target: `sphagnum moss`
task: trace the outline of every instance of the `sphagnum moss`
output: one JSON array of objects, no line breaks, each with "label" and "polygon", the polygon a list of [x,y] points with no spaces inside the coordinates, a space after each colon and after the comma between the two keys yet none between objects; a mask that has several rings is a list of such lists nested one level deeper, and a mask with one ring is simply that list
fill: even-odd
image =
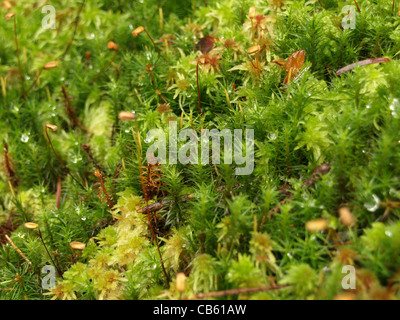
[{"label": "sphagnum moss", "polygon": [[[1,30],[0,76],[3,94],[0,100],[0,138],[3,142],[0,188],[0,226],[2,235],[0,255],[0,299],[213,299],[228,298],[251,299],[399,299],[400,233],[400,96],[399,77],[400,25],[398,4],[393,0],[373,1],[258,1],[225,0],[193,1],[191,6],[184,6],[178,1],[166,1],[160,9],[158,0],[138,2],[81,1],[62,0],[56,16],[56,30],[40,30],[43,17],[32,9],[33,0],[16,3],[5,2]],[[187,142],[172,140],[173,122],[177,130],[190,129],[199,135],[207,130],[253,129],[254,135],[254,169],[250,175],[234,175],[238,165],[215,161],[210,154],[208,164],[172,162],[175,143],[178,150]],[[156,155],[147,156],[154,142],[147,133],[156,128],[168,138],[168,164],[158,163]],[[40,270],[47,264],[58,270],[55,288],[43,294]],[[356,291],[351,289],[352,281],[343,283],[343,270],[354,270]],[[345,5],[354,5],[348,13],[341,13]],[[354,29],[344,22],[354,19]],[[6,227],[13,220],[13,228]]]}]

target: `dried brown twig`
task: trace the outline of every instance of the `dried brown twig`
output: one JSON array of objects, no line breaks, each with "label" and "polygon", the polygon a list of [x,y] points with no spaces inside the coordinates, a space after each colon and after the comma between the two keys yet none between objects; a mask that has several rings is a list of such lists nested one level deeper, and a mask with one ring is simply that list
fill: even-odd
[{"label": "dried brown twig", "polygon": [[10,244],[18,253],[27,263],[32,264],[31,262],[21,251],[13,242],[8,235],[5,235],[6,240],[10,243]]},{"label": "dried brown twig", "polygon": [[368,59],[351,64],[338,70],[336,73],[338,76],[344,73],[352,70],[358,66],[362,66],[371,64],[382,63],[390,62],[392,61],[388,58],[374,58],[372,59]]},{"label": "dried brown twig", "polygon": [[291,285],[279,285],[275,286],[264,287],[248,288],[241,288],[212,292],[208,293],[198,294],[193,297],[196,299],[203,299],[208,298],[221,297],[231,295],[236,295],[240,294],[256,292],[265,291],[278,290],[289,286]]}]

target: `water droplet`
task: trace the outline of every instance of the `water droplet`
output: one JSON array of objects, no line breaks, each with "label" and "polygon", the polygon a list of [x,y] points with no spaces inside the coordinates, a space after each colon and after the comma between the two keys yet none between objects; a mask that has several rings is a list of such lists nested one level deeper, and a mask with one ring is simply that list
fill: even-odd
[{"label": "water droplet", "polygon": [[83,221],[85,221],[87,219],[84,215],[81,219]]},{"label": "water droplet", "polygon": [[292,252],[288,252],[287,255],[289,258],[292,258],[292,254],[293,256]]},{"label": "water droplet", "polygon": [[393,99],[392,103],[389,108],[392,112],[391,113],[393,117],[398,118],[400,113],[400,104],[398,100],[399,99]]},{"label": "water droplet", "polygon": [[125,130],[125,133],[129,133],[131,131],[129,130]]},{"label": "water droplet", "polygon": [[26,80],[30,80],[31,79],[30,76],[26,76]]},{"label": "water droplet", "polygon": [[24,133],[21,137],[21,141],[24,143],[27,143],[29,140],[29,136],[25,134]]},{"label": "water droplet", "polygon": [[270,133],[269,135],[269,139],[272,140],[276,140],[277,136],[275,133]]},{"label": "water droplet", "polygon": [[132,31],[133,29],[133,25],[131,24],[130,23],[129,27]]},{"label": "water droplet", "polygon": [[82,158],[80,156],[74,155],[71,157],[71,161],[75,164],[82,160]]},{"label": "water droplet", "polygon": [[95,34],[93,33],[92,33],[88,35],[89,40],[90,39],[94,39],[95,38]]},{"label": "water droplet", "polygon": [[365,203],[364,202],[364,206],[368,211],[373,212],[374,212],[379,208],[380,204],[380,200],[376,194],[373,194],[371,200]]},{"label": "water droplet", "polygon": [[393,235],[391,231],[387,230],[386,232],[385,230],[385,235],[389,237],[392,237]]},{"label": "water droplet", "polygon": [[146,143],[148,143],[152,142],[153,139],[147,138],[143,141]]}]

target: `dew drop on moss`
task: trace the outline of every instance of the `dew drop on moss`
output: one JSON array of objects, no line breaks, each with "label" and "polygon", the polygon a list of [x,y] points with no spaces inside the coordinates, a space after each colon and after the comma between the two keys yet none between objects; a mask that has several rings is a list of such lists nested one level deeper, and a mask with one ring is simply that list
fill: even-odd
[{"label": "dew drop on moss", "polygon": [[376,194],[373,194],[371,199],[368,202],[364,203],[364,206],[368,211],[373,212],[374,212],[379,208],[380,200]]},{"label": "dew drop on moss", "polygon": [[275,133],[270,133],[269,136],[270,140],[276,140],[276,136],[277,137]]},{"label": "dew drop on moss", "polygon": [[29,136],[25,134],[24,133],[21,137],[21,141],[24,143],[27,143],[29,140]]},{"label": "dew drop on moss", "polygon": [[391,113],[394,118],[399,118],[400,114],[400,104],[398,100],[399,99],[394,99],[392,102],[392,104],[390,106]]}]

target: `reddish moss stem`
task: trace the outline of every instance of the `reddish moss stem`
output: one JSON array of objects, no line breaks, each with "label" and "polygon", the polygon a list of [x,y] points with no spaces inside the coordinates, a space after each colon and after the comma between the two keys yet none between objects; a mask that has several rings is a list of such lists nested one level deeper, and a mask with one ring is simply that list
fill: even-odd
[{"label": "reddish moss stem", "polygon": [[143,179],[142,163],[141,154],[140,139],[138,123],[137,119],[135,119],[136,127],[136,131],[138,150],[138,158],[140,177],[142,188],[145,198],[146,204],[146,208],[149,224],[152,234],[154,240],[156,244],[160,259],[160,260],[164,275],[165,275],[168,284],[170,280],[167,271],[166,271],[163,259],[157,238],[157,237],[154,230],[149,209],[149,200],[147,192],[146,193],[145,183]]},{"label": "reddish moss stem", "polygon": [[358,4],[356,0],[354,0],[354,2],[357,8],[358,12],[361,12]]},{"label": "reddish moss stem", "polygon": [[159,56],[163,57],[163,56],[157,47],[155,43],[150,35],[144,27],[144,30],[147,35],[151,41],[155,49],[159,55]]},{"label": "reddish moss stem", "polygon": [[60,277],[62,277],[63,274],[58,264],[58,261],[56,264],[52,257],[44,241],[40,228],[38,228],[39,236],[44,247],[49,257],[57,271]]}]

